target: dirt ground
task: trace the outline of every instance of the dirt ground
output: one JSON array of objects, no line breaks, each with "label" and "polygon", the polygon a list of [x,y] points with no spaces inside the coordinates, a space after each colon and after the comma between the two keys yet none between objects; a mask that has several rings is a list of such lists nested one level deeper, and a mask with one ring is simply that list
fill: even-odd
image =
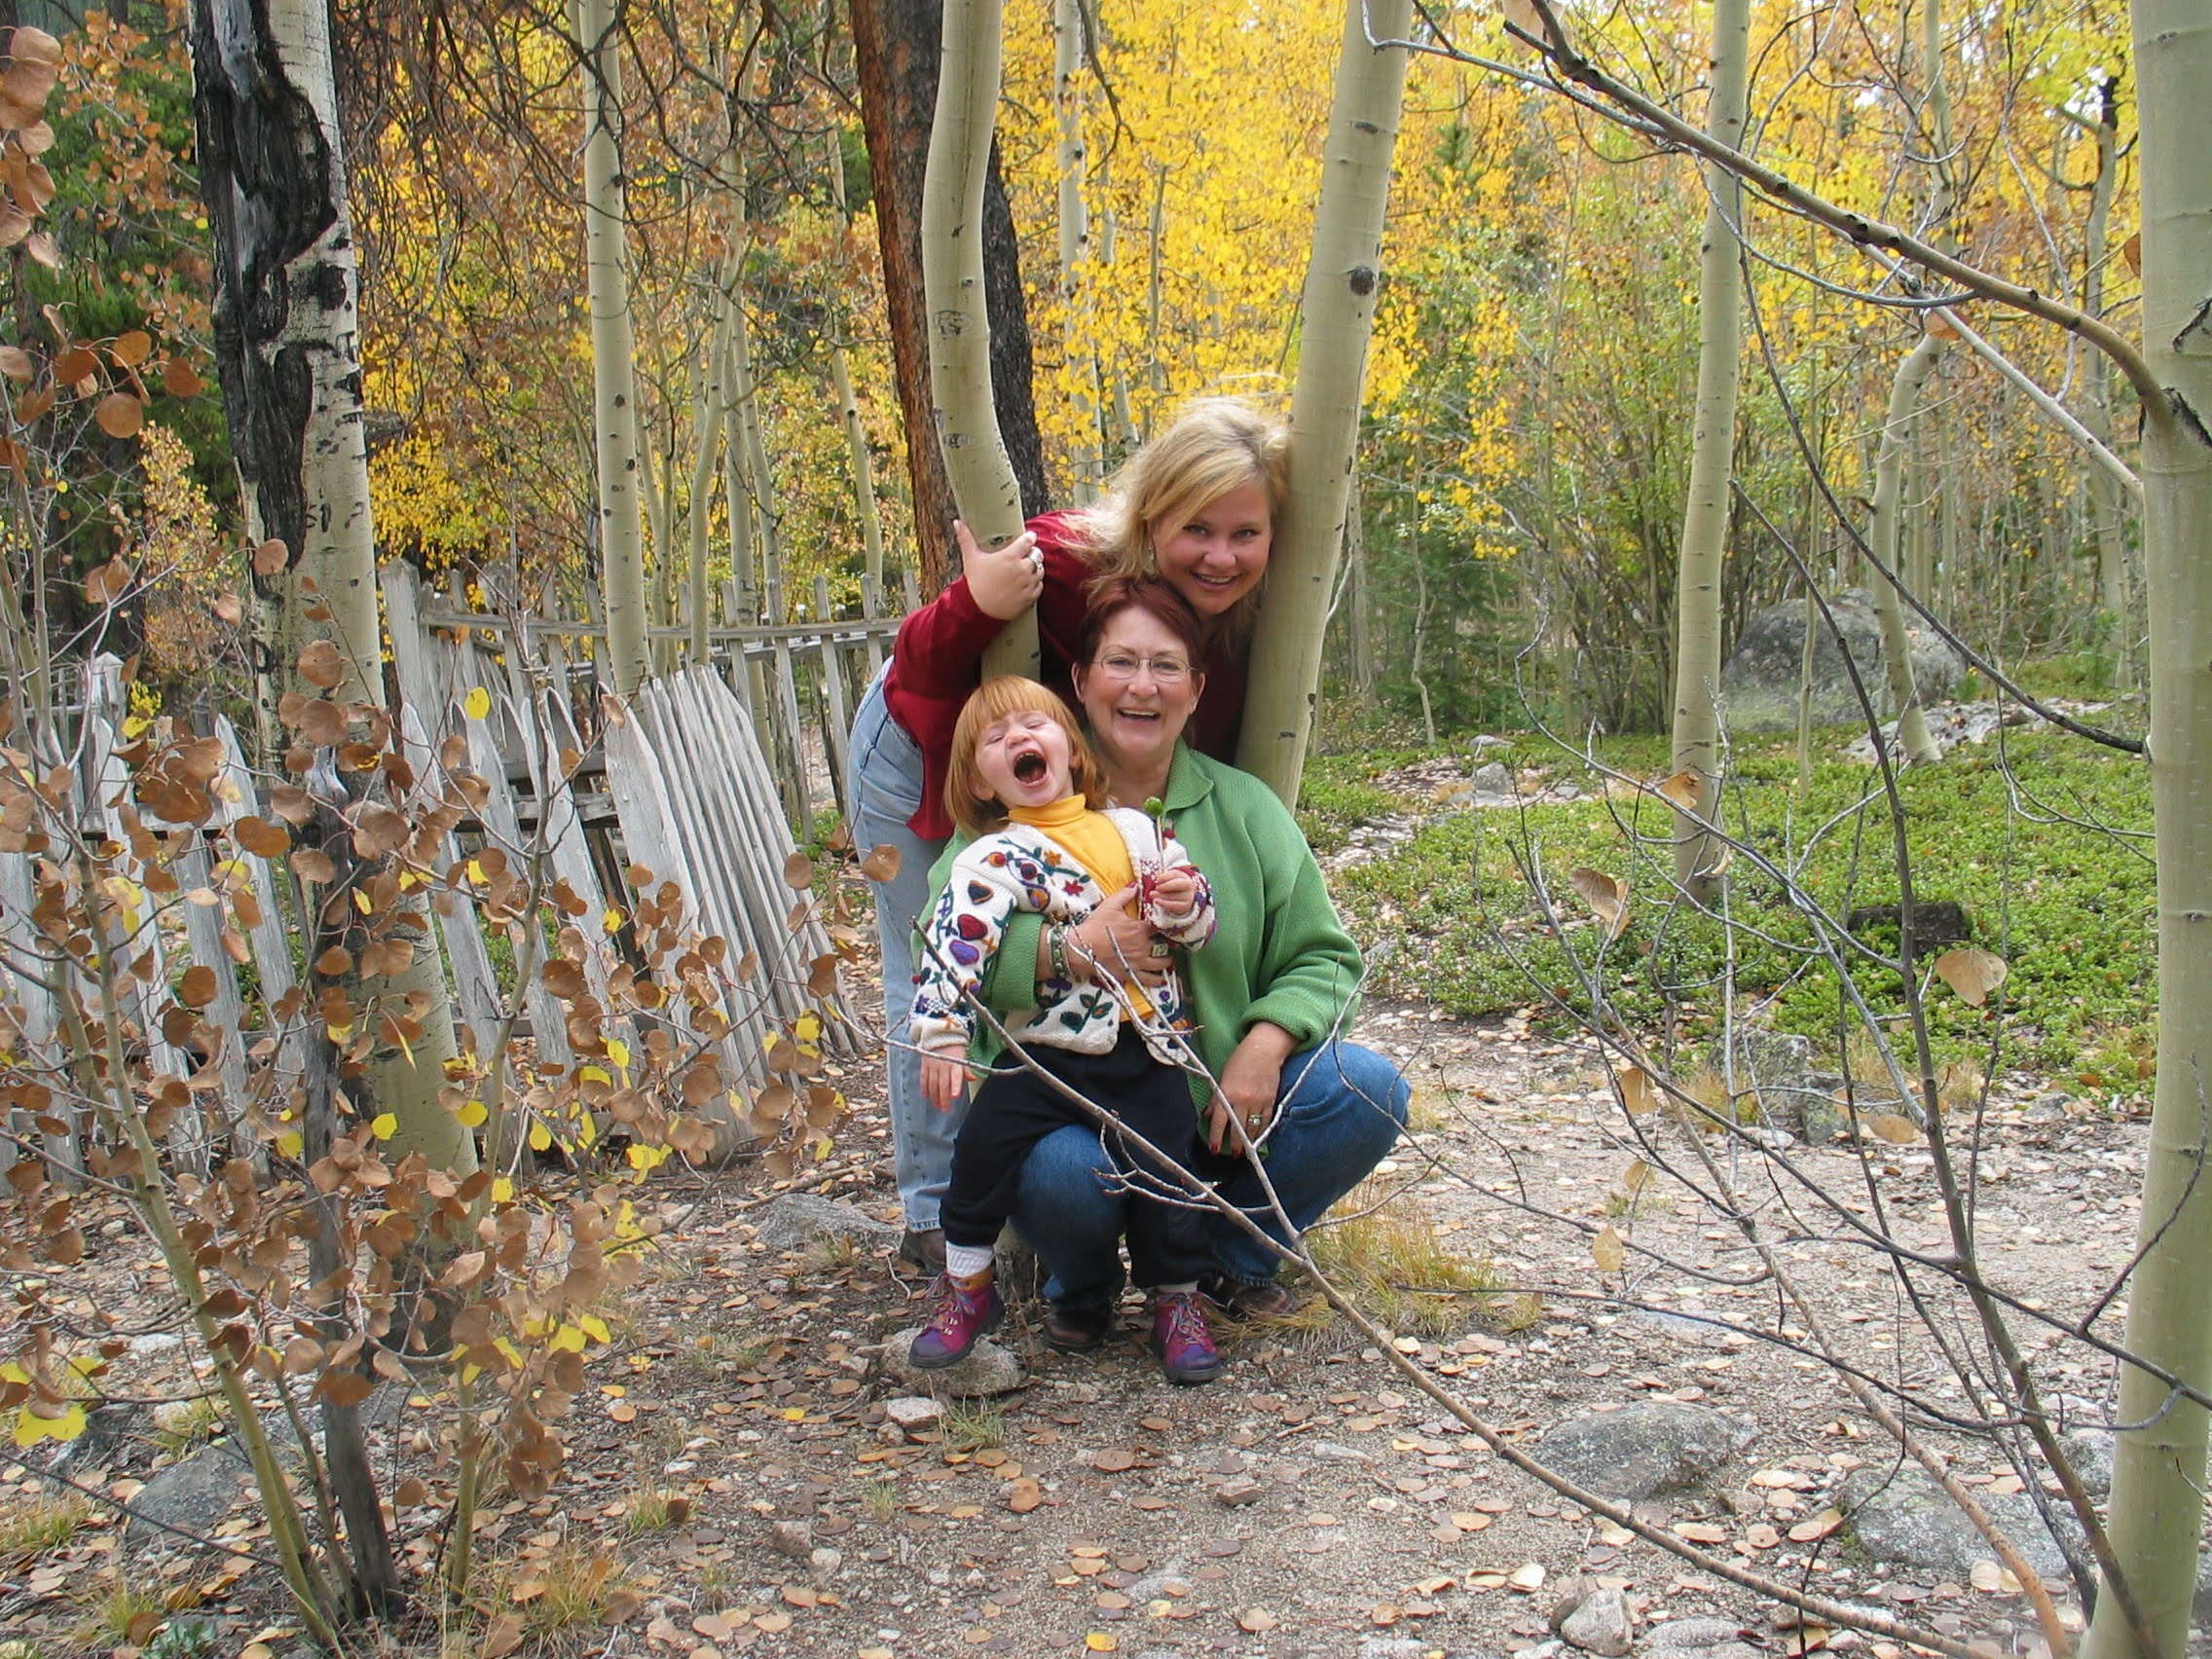
[{"label": "dirt ground", "polygon": [[[1001,1338],[1026,1368],[1026,1385],[995,1400],[948,1407],[942,1427],[914,1439],[887,1422],[878,1344],[921,1317],[923,1283],[893,1271],[888,1240],[769,1253],[754,1235],[776,1189],[740,1170],[719,1178],[645,1286],[608,1314],[616,1336],[576,1404],[568,1472],[546,1501],[495,1503],[483,1527],[485,1616],[520,1620],[523,1651],[689,1656],[1124,1653],[1272,1659],[1527,1651],[1543,1643],[1560,1582],[1578,1574],[1625,1591],[1640,1624],[1717,1616],[1768,1650],[1895,1648],[1843,1631],[1796,1633],[1754,1597],[1589,1516],[1493,1455],[1340,1322],[1238,1332],[1228,1375],[1206,1388],[1168,1386],[1143,1347],[1135,1304],[1102,1355],[1057,1356],[1035,1338],[1035,1305],[1017,1306]],[[1748,1444],[1713,1480],[1641,1505],[1639,1513],[1761,1571],[2028,1655],[2038,1647],[2034,1621],[1994,1571],[1942,1582],[1872,1564],[1834,1521],[1835,1489],[1854,1467],[1889,1467],[1894,1454],[1831,1375],[1793,1348],[1791,1316],[1754,1271],[1741,1239],[1690,1193],[1659,1177],[1631,1198],[1621,1118],[1593,1049],[1532,1035],[1523,1018],[1472,1025],[1405,1005],[1369,1007],[1355,1035],[1395,1056],[1416,1084],[1416,1131],[1379,1173],[1403,1214],[1454,1258],[1488,1260],[1500,1287],[1482,1299],[1407,1296],[1396,1347],[1530,1451],[1566,1420],[1671,1398],[1746,1419]],[[2128,1259],[2144,1127],[2080,1109],[2033,1077],[2002,1085],[1983,1130],[1979,1215],[1996,1276],[2055,1311],[2082,1306]],[[0,1636],[30,1637],[39,1652],[135,1651],[113,1616],[121,1588],[199,1602],[223,1653],[285,1653],[292,1624],[268,1573],[171,1539],[142,1545],[99,1513],[60,1545],[0,1561]],[[1769,1182],[1764,1218],[1858,1362],[1943,1406],[1964,1404],[1926,1338],[1900,1319],[1898,1279],[1798,1188]],[[1848,1147],[1796,1152],[1805,1170],[1866,1213],[1869,1182],[1905,1242],[1936,1244],[1942,1233],[1924,1148],[1882,1146],[1865,1169]],[[878,1088],[861,1064],[840,1081],[857,1105],[834,1157],[791,1185],[897,1220]],[[443,1513],[431,1445],[441,1419],[420,1394],[379,1431],[383,1466],[430,1482],[429,1500],[395,1517],[407,1572],[427,1582]],[[129,1228],[92,1226],[84,1303],[129,1315],[148,1253]],[[189,1448],[158,1451],[139,1434],[89,1480],[124,1498]],[[2104,1397],[2108,1370],[2078,1348],[2049,1354],[2044,1382],[2086,1411]],[[2017,1482],[1991,1442],[1936,1431],[1968,1484],[2004,1493]],[[109,1381],[119,1392],[176,1386],[179,1348],[127,1358]],[[0,1521],[52,1492],[20,1462],[0,1471]],[[251,1549],[258,1524],[249,1499],[203,1525],[224,1543]],[[1651,1254],[1601,1272],[1590,1231],[1608,1225]],[[441,1631],[429,1622],[379,1634],[385,1651],[436,1652]],[[465,1620],[446,1624],[447,1652],[498,1648]]]}]

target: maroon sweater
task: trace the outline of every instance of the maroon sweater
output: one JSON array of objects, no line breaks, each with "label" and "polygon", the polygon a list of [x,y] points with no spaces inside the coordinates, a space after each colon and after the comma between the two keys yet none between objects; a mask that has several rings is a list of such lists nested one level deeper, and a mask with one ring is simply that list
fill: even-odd
[{"label": "maroon sweater", "polygon": [[[884,689],[887,710],[921,748],[925,763],[922,800],[908,827],[924,839],[947,839],[954,827],[942,801],[952,734],[964,702],[979,683],[982,652],[1004,625],[980,609],[962,576],[902,623]],[[1036,607],[1040,645],[1040,679],[1081,716],[1069,674],[1086,611],[1086,593],[1093,572],[1080,543],[1075,512],[1045,513],[1027,523],[1045,556],[1044,586]],[[1204,692],[1185,735],[1194,748],[1216,758],[1233,761],[1245,697],[1247,665],[1217,648],[1207,655]]]}]

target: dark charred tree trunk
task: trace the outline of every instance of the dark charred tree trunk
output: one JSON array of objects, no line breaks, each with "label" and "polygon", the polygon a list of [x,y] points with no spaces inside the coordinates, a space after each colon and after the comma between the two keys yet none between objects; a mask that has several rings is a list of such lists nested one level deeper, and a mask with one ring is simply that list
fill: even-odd
[{"label": "dark charred tree trunk", "polygon": [[[941,0],[851,0],[857,69],[872,183],[898,387],[905,429],[917,538],[917,577],[925,596],[938,592],[958,571],[952,535],[952,496],[935,436],[920,246],[921,199],[937,89],[941,20]],[[1031,347],[1013,219],[994,142],[985,196],[984,236],[987,309],[991,320],[993,391],[1000,430],[1028,511],[1044,511],[1050,503],[1032,392]]]}]

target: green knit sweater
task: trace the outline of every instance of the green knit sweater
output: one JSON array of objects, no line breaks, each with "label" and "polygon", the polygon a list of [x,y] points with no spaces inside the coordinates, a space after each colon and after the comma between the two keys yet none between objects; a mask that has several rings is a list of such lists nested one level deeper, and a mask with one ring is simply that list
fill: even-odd
[{"label": "green knit sweater", "polygon": [[[1292,1036],[1301,1049],[1318,1043],[1350,1019],[1361,974],[1360,954],[1337,915],[1314,859],[1290,812],[1260,780],[1178,744],[1163,801],[1173,831],[1212,886],[1218,926],[1211,942],[1186,954],[1183,972],[1197,1027],[1195,1047],[1217,1078],[1238,1043],[1255,1022],[1274,1023]],[[1035,964],[1045,920],[1034,914],[1012,916],[981,992],[985,1003],[1004,1014],[1036,1007]],[[940,888],[965,836],[955,838],[932,869],[933,889]],[[981,1031],[972,1052],[985,1063],[997,1053],[996,1037]],[[1204,1081],[1192,1077],[1194,1101],[1202,1107],[1209,1096]]]}]

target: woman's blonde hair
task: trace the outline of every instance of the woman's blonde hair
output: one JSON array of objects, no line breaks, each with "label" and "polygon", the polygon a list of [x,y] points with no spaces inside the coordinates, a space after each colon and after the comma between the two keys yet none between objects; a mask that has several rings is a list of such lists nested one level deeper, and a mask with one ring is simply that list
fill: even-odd
[{"label": "woman's blonde hair", "polygon": [[[1164,430],[1145,444],[1121,467],[1105,498],[1086,514],[1085,536],[1095,581],[1160,575],[1154,539],[1159,527],[1250,482],[1261,482],[1267,495],[1271,527],[1279,526],[1288,496],[1288,424],[1242,397],[1219,396],[1196,399],[1182,406]],[[1241,633],[1257,613],[1264,583],[1247,595],[1220,624]]]},{"label": "woman's blonde hair", "polygon": [[977,798],[976,788],[980,782],[975,756],[984,731],[997,720],[1023,712],[1044,713],[1054,719],[1069,739],[1071,792],[1082,794],[1090,810],[1100,810],[1108,801],[1108,784],[1103,766],[1063,700],[1045,685],[1019,676],[999,676],[987,680],[967,699],[956,723],[951,743],[943,798],[948,814],[965,830],[976,837],[1005,826],[1007,811],[995,798]]}]

